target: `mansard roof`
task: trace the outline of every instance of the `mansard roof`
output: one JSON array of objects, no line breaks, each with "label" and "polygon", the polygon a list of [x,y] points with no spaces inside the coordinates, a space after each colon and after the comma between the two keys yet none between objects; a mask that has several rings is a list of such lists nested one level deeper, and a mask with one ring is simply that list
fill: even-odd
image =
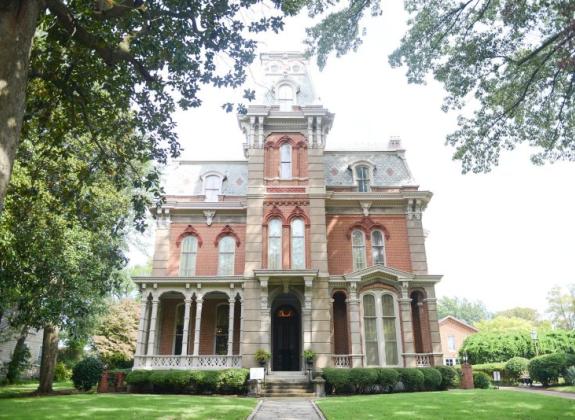
[{"label": "mansard roof", "polygon": [[163,183],[166,195],[184,195],[186,196],[203,194],[203,178],[205,175],[214,174],[224,177],[222,188],[222,194],[234,196],[242,196],[247,194],[248,174],[247,161],[189,161],[183,160],[174,162],[168,166],[165,172],[165,182]]},{"label": "mansard roof", "polygon": [[413,178],[405,159],[403,151],[356,151],[339,150],[335,151],[325,151],[324,156],[326,184],[329,187],[354,187],[352,169],[353,165],[359,162],[368,162],[373,168],[373,178],[371,181],[371,186],[378,187],[397,187],[416,186],[416,182]]}]

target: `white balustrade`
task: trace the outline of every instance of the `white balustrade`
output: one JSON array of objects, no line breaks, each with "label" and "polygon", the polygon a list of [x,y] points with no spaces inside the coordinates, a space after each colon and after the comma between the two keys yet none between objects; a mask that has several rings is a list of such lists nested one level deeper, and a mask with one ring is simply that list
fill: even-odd
[{"label": "white balustrade", "polygon": [[431,353],[419,353],[417,354],[416,355],[416,366],[419,367],[430,367],[432,364],[432,360],[433,354]]},{"label": "white balustrade", "polygon": [[351,358],[350,355],[333,355],[333,359],[334,367],[337,368],[350,368],[351,366],[351,361],[350,363]]},{"label": "white balustrade", "polygon": [[182,355],[155,355],[151,356],[136,356],[134,360],[134,368],[165,369],[213,369],[236,368],[240,368],[242,364],[242,356],[234,355],[200,355],[196,356]]}]

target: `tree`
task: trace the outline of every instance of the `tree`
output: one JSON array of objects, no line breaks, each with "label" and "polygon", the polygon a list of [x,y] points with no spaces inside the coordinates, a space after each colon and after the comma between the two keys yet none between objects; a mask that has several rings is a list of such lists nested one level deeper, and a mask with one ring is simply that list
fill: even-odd
[{"label": "tree", "polygon": [[505,310],[499,311],[494,314],[494,318],[499,317],[518,318],[536,323],[540,319],[540,315],[538,311],[534,308],[522,307],[516,307]]},{"label": "tree", "polygon": [[480,320],[473,325],[482,332],[500,333],[511,332],[530,332],[535,328],[535,323],[521,318],[513,317],[498,316],[487,320]]},{"label": "tree", "polygon": [[443,106],[444,110],[460,110],[468,102],[477,107],[472,116],[459,116],[458,129],[447,137],[447,143],[456,147],[454,158],[462,161],[463,171],[486,172],[498,164],[501,151],[514,149],[519,143],[526,143],[536,148],[531,160],[537,164],[550,161],[575,159],[575,109],[573,102],[575,83],[575,28],[573,16],[575,8],[574,2],[537,0],[532,1],[450,0],[407,0],[405,5],[411,16],[408,22],[409,30],[402,40],[400,46],[390,57],[391,66],[407,65],[407,80],[412,83],[425,83],[426,75],[431,72],[437,81],[443,84],[447,92]]},{"label": "tree", "polygon": [[103,361],[110,367],[116,365],[123,365],[132,360],[135,352],[140,310],[138,302],[128,299],[124,299],[117,302],[109,302],[105,314],[100,319],[92,337],[93,346],[99,357]]},{"label": "tree", "polygon": [[69,334],[81,335],[87,330],[97,313],[102,310],[105,297],[123,284],[119,273],[127,261],[124,255],[125,240],[132,215],[130,189],[117,190],[117,184],[131,185],[131,178],[112,181],[107,173],[93,166],[97,150],[86,146],[83,139],[65,134],[61,140],[65,154],[52,154],[49,146],[37,141],[42,132],[33,130],[34,126],[30,125],[26,137],[18,152],[18,159],[0,222],[0,306],[7,315],[12,328],[44,328],[39,392],[50,392],[56,363],[59,329],[64,328]]},{"label": "tree", "polygon": [[466,299],[467,298],[449,297],[441,297],[438,302],[438,316],[441,318],[450,315],[462,320],[470,324],[473,324],[481,320],[489,319],[490,315],[485,306],[482,302],[478,301],[473,302]]},{"label": "tree", "polygon": [[547,300],[548,302],[548,307],[547,311],[551,316],[554,327],[569,330],[575,330],[575,284],[570,284],[564,289],[559,286],[553,287],[548,294]]}]

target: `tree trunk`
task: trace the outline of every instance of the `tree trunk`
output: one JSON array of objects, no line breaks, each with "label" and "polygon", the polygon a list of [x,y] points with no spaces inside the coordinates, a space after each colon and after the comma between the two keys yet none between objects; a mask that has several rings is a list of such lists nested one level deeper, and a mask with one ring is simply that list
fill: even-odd
[{"label": "tree trunk", "polygon": [[44,327],[41,361],[39,385],[37,392],[40,393],[52,393],[52,388],[57,360],[58,348],[58,328],[50,325]]},{"label": "tree trunk", "polygon": [[21,371],[17,368],[14,375],[11,371],[10,364],[16,363],[15,359],[20,351],[22,350],[25,345],[25,341],[27,337],[28,333],[28,327],[24,327],[21,332],[19,336],[13,351],[11,360],[9,364],[9,372],[7,378],[9,383],[15,383],[20,377]]},{"label": "tree trunk", "polygon": [[43,7],[42,0],[0,0],[0,7],[0,146],[0,215],[2,212],[3,204],[8,186],[19,141],[25,109],[25,100],[29,60],[32,42],[40,12]]}]

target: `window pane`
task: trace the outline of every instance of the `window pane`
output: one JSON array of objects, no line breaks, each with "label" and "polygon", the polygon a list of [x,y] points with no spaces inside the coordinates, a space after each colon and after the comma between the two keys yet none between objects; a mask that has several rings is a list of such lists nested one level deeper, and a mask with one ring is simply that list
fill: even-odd
[{"label": "window pane", "polygon": [[280,158],[281,162],[280,167],[280,177],[283,179],[287,179],[291,178],[292,174],[291,166],[292,162],[291,153],[292,155],[292,149],[290,144],[283,144],[280,148]]},{"label": "window pane", "polygon": [[278,219],[273,219],[269,222],[268,229],[268,269],[282,269],[282,222]]},{"label": "window pane", "polygon": [[383,316],[389,316],[394,317],[395,315],[393,300],[392,296],[388,294],[384,294],[382,298],[382,302]]},{"label": "window pane", "polygon": [[197,248],[197,241],[196,237],[192,236],[189,236],[185,237],[181,244],[182,248],[182,252],[196,252]]},{"label": "window pane", "polygon": [[278,219],[272,219],[269,223],[269,235],[272,236],[277,236],[281,237],[282,224],[280,220]]},{"label": "window pane", "polygon": [[354,271],[360,269],[365,268],[366,264],[365,257],[365,248],[363,247],[354,247],[353,249],[353,253]]},{"label": "window pane", "polygon": [[373,295],[365,295],[363,299],[364,311],[364,316],[374,316],[376,315],[375,308],[375,300]]},{"label": "window pane", "polygon": [[219,251],[222,252],[234,252],[235,246],[235,240],[233,237],[229,236],[224,236],[219,242]]},{"label": "window pane", "polygon": [[364,334],[366,349],[366,358],[367,365],[379,365],[379,360],[378,338],[377,329],[377,320],[375,316],[375,299],[373,295],[365,295],[363,298],[364,326]]},{"label": "window pane", "polygon": [[191,276],[195,275],[196,262],[197,244],[197,239],[193,236],[187,236],[182,242],[181,246],[180,265],[180,276]]},{"label": "window pane", "polygon": [[359,230],[354,230],[352,234],[352,244],[355,246],[363,246],[364,244],[364,237],[363,232],[362,232]]},{"label": "window pane", "polygon": [[289,100],[293,99],[293,90],[291,86],[287,85],[283,85],[279,87],[278,92],[278,96],[280,100]]},{"label": "window pane", "polygon": [[382,296],[382,306],[384,342],[385,346],[385,360],[387,365],[398,365],[397,335],[396,326],[396,318],[393,297],[387,293]]},{"label": "window pane", "polygon": [[219,189],[219,176],[213,175],[211,175],[206,177],[206,188],[215,189]]},{"label": "window pane", "polygon": [[291,223],[291,233],[292,237],[291,244],[292,260],[291,265],[293,269],[301,269],[305,268],[305,225],[302,219],[294,219]]},{"label": "window pane", "polygon": [[283,179],[287,179],[291,178],[291,163],[289,162],[282,162],[281,164],[280,177]]},{"label": "window pane", "polygon": [[374,246],[382,246],[384,245],[383,240],[383,236],[381,232],[381,231],[376,230],[372,232],[372,241]]},{"label": "window pane", "polygon": [[234,253],[220,253],[219,257],[218,274],[221,275],[234,275]]},{"label": "window pane", "polygon": [[204,183],[204,190],[205,200],[209,202],[218,202],[218,197],[221,193],[221,180],[219,176],[215,175],[210,175],[205,178]]},{"label": "window pane", "polygon": [[302,237],[304,236],[305,226],[304,221],[301,219],[294,219],[292,222],[292,235]]}]

